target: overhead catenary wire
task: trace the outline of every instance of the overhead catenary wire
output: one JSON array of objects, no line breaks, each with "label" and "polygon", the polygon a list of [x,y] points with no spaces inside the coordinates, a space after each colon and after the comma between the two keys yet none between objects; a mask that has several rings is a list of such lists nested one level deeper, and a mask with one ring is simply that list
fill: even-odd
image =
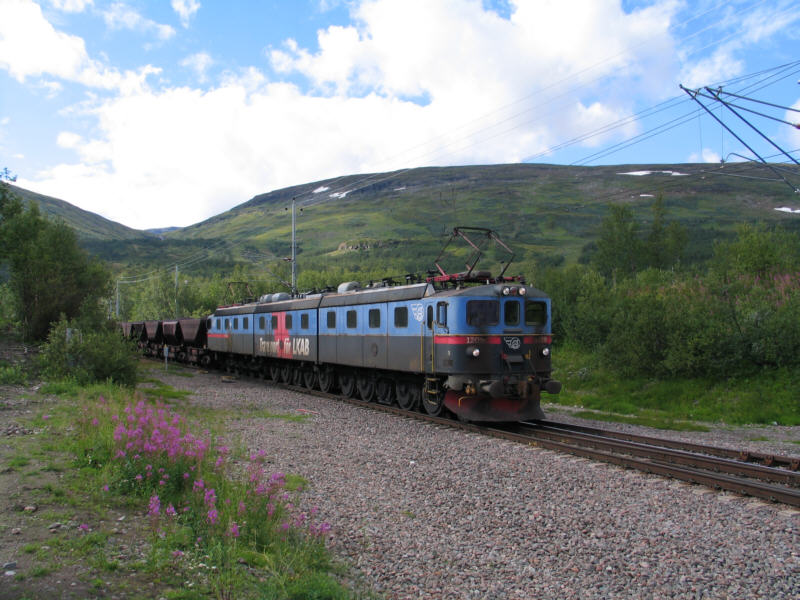
[{"label": "overhead catenary wire", "polygon": [[[301,201],[301,205],[317,204],[330,201],[338,195],[346,195],[410,170],[412,167],[395,170],[391,174],[375,173],[337,187],[329,187],[327,196],[306,199]],[[463,129],[471,123],[476,123],[518,104],[596,68],[617,57],[649,42],[642,42],[567,76],[524,97],[483,115],[454,130]],[[568,93],[574,92],[597,81],[600,77],[578,86],[512,116],[470,133],[465,136],[446,145],[424,153],[416,158],[435,157],[462,140],[472,140],[479,134],[490,130],[524,113],[529,112]],[[520,126],[515,126],[506,130],[494,133],[489,137],[485,137],[478,141],[471,141],[465,146],[461,146],[460,151],[494,138],[516,131]],[[676,25],[678,28],[706,16],[723,7],[727,7],[727,2],[719,2],[707,11]],[[688,40],[720,25],[720,19],[711,24],[680,39],[680,41]],[[729,36],[716,40],[705,46],[690,51],[689,55],[722,43],[741,32],[738,30]],[[730,16],[751,12],[763,4],[766,0],[761,0],[750,5],[741,7]],[[393,157],[399,157],[417,148],[423,147],[450,134],[443,134],[426,143],[417,145]],[[328,184],[332,186],[345,178],[339,177]],[[533,119],[523,123],[527,125],[537,121]],[[778,15],[787,14],[791,9],[786,9]]]}]

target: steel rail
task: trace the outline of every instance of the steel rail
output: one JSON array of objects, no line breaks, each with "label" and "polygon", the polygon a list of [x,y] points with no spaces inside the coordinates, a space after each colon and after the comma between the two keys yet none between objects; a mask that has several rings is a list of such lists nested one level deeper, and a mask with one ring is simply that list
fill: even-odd
[{"label": "steel rail", "polygon": [[558,440],[579,445],[588,446],[655,460],[665,463],[678,464],[714,472],[740,476],[800,487],[800,474],[792,471],[692,452],[682,449],[667,448],[657,445],[658,437],[646,443],[636,441],[622,440],[602,434],[589,434],[556,428],[521,426],[522,432],[537,437],[541,435],[549,439]]},{"label": "steel rail", "polygon": [[[653,452],[648,455],[652,460],[627,455],[630,445],[621,454],[579,445],[578,441],[586,443],[589,436],[579,439],[580,433],[563,430],[557,432],[547,431],[542,427],[527,425],[525,434],[515,431],[521,424],[515,424],[510,428],[478,425],[430,415],[419,412],[402,410],[398,407],[346,397],[294,385],[272,382],[276,386],[301,393],[344,402],[360,407],[414,419],[433,424],[485,435],[600,461],[701,485],[786,504],[800,508],[800,489],[788,486],[777,485],[749,478],[705,470],[683,465],[665,464],[666,448],[652,448]],[[616,440],[606,440],[607,448],[625,445]],[[554,427],[573,427],[566,424],[550,422],[542,422]],[[618,433],[593,428],[599,432],[617,435]],[[600,439],[591,441],[590,445],[601,444]],[[550,439],[557,435],[561,440]],[[573,426],[577,429],[585,429],[580,426]]]},{"label": "steel rail", "polygon": [[[692,483],[704,485],[713,489],[721,489],[741,494],[800,507],[800,489],[788,486],[778,485],[755,479],[716,472],[685,465],[678,466],[662,462],[671,460],[666,449],[651,448],[652,452],[644,454],[655,461],[626,455],[631,446],[621,441],[607,440],[609,447],[624,447],[625,451],[617,453],[586,447],[569,441],[570,432],[559,432],[560,440],[549,439],[552,432],[540,436],[536,428],[528,428],[523,434],[515,430],[516,424],[510,428],[477,425],[405,410],[395,407],[308,389],[303,387],[278,384],[294,391],[346,402],[356,406],[467,431],[592,459]],[[791,478],[795,473],[770,468]],[[709,457],[695,456],[694,460],[701,462]],[[760,467],[743,463],[739,467]],[[602,441],[596,439],[598,446]]]},{"label": "steel rail", "polygon": [[615,431],[580,425],[569,424],[545,420],[538,420],[527,424],[537,425],[604,436],[689,451],[747,462],[753,462],[769,466],[781,466],[793,471],[800,471],[800,457],[791,457],[753,452],[713,446],[630,433]]}]

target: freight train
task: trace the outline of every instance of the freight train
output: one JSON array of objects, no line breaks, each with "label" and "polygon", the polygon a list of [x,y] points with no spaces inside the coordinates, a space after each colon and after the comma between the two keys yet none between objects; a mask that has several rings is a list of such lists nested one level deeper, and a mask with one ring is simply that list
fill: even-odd
[{"label": "freight train", "polygon": [[[450,413],[465,421],[516,421],[545,418],[540,405],[541,393],[558,394],[562,385],[551,377],[551,298],[518,277],[492,276],[490,272],[475,270],[477,259],[467,261],[467,271],[450,274],[441,269],[420,281],[411,280],[397,286],[385,281],[363,287],[354,281],[341,284],[336,291],[291,296],[286,293],[267,294],[254,301],[220,307],[206,318],[122,323],[123,334],[137,341],[146,354],[162,356],[164,352],[178,361],[266,378],[279,382],[330,392],[435,415]],[[479,228],[455,228],[454,235],[465,236],[465,230]],[[492,231],[479,229],[492,239]]]}]

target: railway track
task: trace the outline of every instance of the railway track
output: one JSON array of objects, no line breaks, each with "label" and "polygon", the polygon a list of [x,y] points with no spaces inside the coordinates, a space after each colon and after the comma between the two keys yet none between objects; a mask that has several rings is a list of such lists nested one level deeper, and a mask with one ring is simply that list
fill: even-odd
[{"label": "railway track", "polygon": [[796,458],[736,451],[728,449],[548,421],[512,424],[503,426],[466,423],[383,405],[294,386],[285,386],[296,391],[347,402],[354,405],[504,439],[596,460],[688,482],[794,506],[800,508],[800,462]]},{"label": "railway track", "polygon": [[794,506],[800,508],[800,459],[782,456],[762,454],[613,431],[550,421],[540,421],[504,425],[467,423],[384,405],[292,385],[272,383],[298,392],[346,402],[358,406],[436,424],[557,451],[719,489]]}]

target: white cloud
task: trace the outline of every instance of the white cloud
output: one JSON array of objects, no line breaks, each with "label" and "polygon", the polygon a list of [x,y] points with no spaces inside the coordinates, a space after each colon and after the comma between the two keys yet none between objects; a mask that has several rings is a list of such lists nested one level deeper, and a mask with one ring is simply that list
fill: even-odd
[{"label": "white cloud", "polygon": [[776,2],[758,3],[753,6],[741,5],[729,5],[727,14],[714,25],[722,41],[711,43],[716,47],[711,55],[693,61],[688,59],[693,55],[709,49],[708,45],[703,45],[696,41],[683,50],[684,67],[680,75],[680,80],[686,87],[693,88],[710,85],[730,79],[743,73],[745,65],[742,54],[748,47],[761,42],[779,32],[791,29],[800,18],[800,10],[793,1],[780,0]]},{"label": "white cloud", "polygon": [[692,163],[721,163],[721,157],[718,152],[708,148],[703,148],[701,154],[693,153],[689,155],[687,162]]},{"label": "white cloud", "polygon": [[171,5],[173,9],[178,15],[184,28],[188,27],[189,21],[197,12],[201,5],[197,0],[172,0]]},{"label": "white cloud", "polygon": [[[188,224],[207,218],[266,190],[352,173],[382,171],[425,165],[515,162],[617,120],[631,112],[631,97],[674,95],[679,63],[670,26],[680,5],[674,0],[658,2],[626,14],[619,0],[519,0],[510,2],[507,18],[483,7],[481,0],[363,0],[352,5],[353,25],[329,27],[318,32],[318,47],[308,49],[289,39],[267,53],[273,71],[270,77],[254,66],[226,73],[210,89],[148,85],[148,77],[160,70],[149,65],[121,75],[90,59],[81,39],[57,32],[39,14],[35,20],[49,34],[48,55],[38,63],[26,57],[3,63],[5,38],[0,35],[0,61],[15,77],[42,76],[75,81],[97,88],[105,80],[115,93],[97,96],[71,110],[94,125],[84,137],[65,130],[58,137],[58,145],[76,153],[76,161],[48,168],[21,185],[74,202],[84,208],[138,228]],[[730,48],[693,68],[698,77],[719,74],[735,54]],[[146,29],[141,16],[118,3],[109,26]],[[207,53],[196,53],[180,62],[203,79],[213,61]],[[638,132],[632,123],[585,142],[586,146],[624,138]],[[172,2],[184,25],[199,9],[198,2]],[[74,58],[65,67],[58,67],[70,49]],[[13,56],[26,47],[17,40]],[[702,160],[715,158],[711,151],[703,151]],[[346,192],[331,185],[330,194]],[[32,2],[14,1],[31,9]]]},{"label": "white cloud", "polygon": [[171,26],[160,24],[144,17],[138,12],[123,2],[115,2],[106,10],[102,12],[103,17],[106,24],[112,30],[126,29],[143,33],[152,33],[159,39],[163,41],[169,39],[174,36],[176,32]]},{"label": "white cloud", "polygon": [[79,13],[84,11],[89,6],[93,6],[93,0],[50,0],[50,3],[55,9],[70,13]]},{"label": "white cloud", "polygon": [[203,83],[207,81],[207,70],[214,64],[214,60],[208,53],[200,52],[188,56],[180,62],[180,65],[188,68],[194,71],[198,78],[199,82]]},{"label": "white cloud", "polygon": [[6,69],[13,78],[22,83],[29,78],[41,79],[37,84],[46,88],[52,96],[61,91],[61,83],[47,78],[52,78],[79,83],[90,88],[109,89],[135,89],[142,85],[146,76],[158,71],[148,65],[135,72],[129,71],[123,73],[89,57],[82,38],[58,31],[45,19],[39,6],[30,0],[3,0],[3,17],[0,21],[0,68]]}]

